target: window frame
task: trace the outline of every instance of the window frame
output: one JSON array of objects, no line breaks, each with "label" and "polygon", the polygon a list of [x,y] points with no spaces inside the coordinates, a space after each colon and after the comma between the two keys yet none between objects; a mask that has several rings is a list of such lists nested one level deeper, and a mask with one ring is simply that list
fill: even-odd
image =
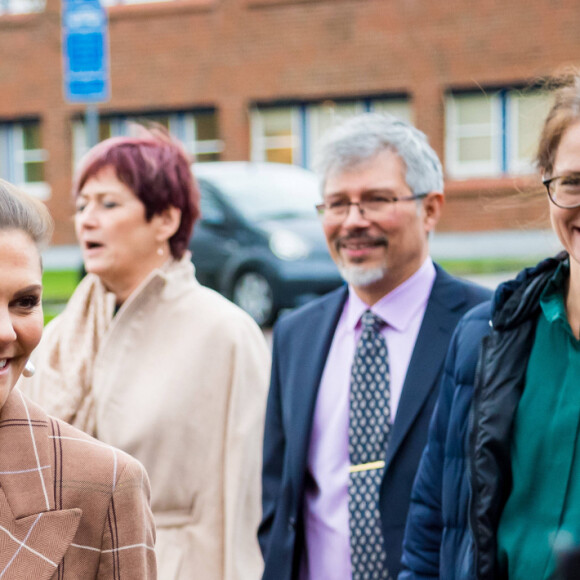
[{"label": "window frame", "polygon": [[[502,161],[500,156],[502,148],[502,132],[497,130],[502,118],[502,101],[499,93],[488,95],[480,93],[461,93],[448,95],[446,99],[446,116],[445,127],[446,131],[445,146],[446,172],[453,178],[490,177],[502,174]],[[490,119],[487,130],[483,124],[467,124],[460,128],[458,121],[459,111],[458,100],[471,97],[488,99],[490,107]],[[490,137],[490,156],[489,160],[462,162],[459,158],[459,139],[472,137]]]},{"label": "window frame", "polygon": [[[317,126],[318,121],[315,112],[323,107],[337,108],[337,118],[341,119],[351,115],[340,115],[340,108],[344,106],[354,106],[353,114],[375,111],[375,105],[382,112],[388,112],[388,103],[392,103],[398,117],[411,122],[412,114],[412,104],[410,98],[406,95],[397,94],[392,96],[383,96],[360,98],[323,99],[314,101],[295,103],[255,103],[250,110],[250,157],[252,161],[266,161],[268,157],[267,152],[273,149],[292,149],[292,164],[297,165],[310,169],[314,163],[316,144],[321,136]],[[262,111],[283,110],[288,111],[291,117],[291,135],[278,138],[264,136],[264,123]],[[399,113],[403,110],[407,111],[404,116]]]},{"label": "window frame", "polygon": [[[254,107],[250,113],[250,146],[251,150],[250,157],[252,161],[263,162],[268,160],[268,152],[274,150],[282,150],[289,149],[291,153],[292,163],[299,166],[303,153],[299,138],[296,135],[300,133],[301,121],[301,113],[299,107],[295,105],[286,106],[285,105],[276,106]],[[277,111],[280,110],[287,110],[289,114],[291,134],[277,137],[268,136],[264,136],[265,128],[265,121],[263,113]]]},{"label": "window frame", "polygon": [[[110,136],[117,136],[128,135],[129,124],[149,120],[155,121],[158,117],[167,117],[167,123],[170,134],[181,142],[189,155],[196,159],[201,155],[214,155],[221,156],[224,149],[224,142],[217,134],[216,139],[208,139],[200,140],[196,139],[197,133],[197,123],[196,116],[207,114],[214,114],[216,119],[216,130],[219,131],[218,114],[216,109],[196,109],[184,111],[150,111],[139,113],[106,114],[100,116],[99,123],[109,123],[110,131]],[[73,155],[73,167],[76,168],[82,157],[89,149],[87,143],[86,118],[75,118],[72,123]]]},{"label": "window frame", "polygon": [[[522,89],[511,87],[487,92],[461,91],[448,93],[445,102],[445,173],[450,179],[499,178],[508,176],[529,175],[534,173],[533,158],[520,155],[519,146],[519,133],[520,113],[518,109],[518,97],[549,95],[538,88]],[[457,103],[460,99],[472,97],[489,99],[491,107],[491,118],[488,132],[478,133],[476,128],[458,130],[459,126],[457,120],[458,110]],[[459,139],[464,136],[491,136],[491,155],[488,161],[464,162],[459,160]],[[546,114],[549,103],[549,98],[546,102]]]},{"label": "window frame", "polygon": [[40,119],[24,119],[4,122],[0,122],[0,167],[2,171],[2,177],[29,194],[43,200],[48,199],[51,193],[51,189],[45,178],[41,181],[26,181],[26,163],[43,163],[43,172],[47,169],[45,165],[49,158],[48,151],[42,147],[26,150],[24,142],[24,129],[26,125],[36,124],[40,134],[40,139],[42,143],[42,125]]}]

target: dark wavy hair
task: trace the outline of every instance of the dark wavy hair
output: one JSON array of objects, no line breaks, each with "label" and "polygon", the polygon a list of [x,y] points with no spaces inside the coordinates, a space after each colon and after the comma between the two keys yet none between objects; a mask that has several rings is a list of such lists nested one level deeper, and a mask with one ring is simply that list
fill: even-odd
[{"label": "dark wavy hair", "polygon": [[180,259],[187,248],[194,224],[200,213],[200,192],[191,170],[191,162],[182,145],[171,137],[162,126],[145,127],[140,125],[133,128],[135,136],[110,138],[93,147],[83,159],[73,181],[73,196],[77,197],[87,181],[93,177],[106,167],[113,167],[118,179],[128,187],[139,199],[145,207],[145,215],[147,220],[171,207],[181,210],[181,219],[177,232],[168,240],[173,258]]}]

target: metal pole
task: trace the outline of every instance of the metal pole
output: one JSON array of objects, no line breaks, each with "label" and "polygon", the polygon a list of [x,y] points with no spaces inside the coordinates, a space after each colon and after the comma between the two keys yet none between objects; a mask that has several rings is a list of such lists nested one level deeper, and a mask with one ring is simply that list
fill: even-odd
[{"label": "metal pole", "polygon": [[86,126],[87,148],[89,149],[98,143],[99,139],[99,117],[98,108],[96,104],[92,103],[87,105],[86,110]]}]

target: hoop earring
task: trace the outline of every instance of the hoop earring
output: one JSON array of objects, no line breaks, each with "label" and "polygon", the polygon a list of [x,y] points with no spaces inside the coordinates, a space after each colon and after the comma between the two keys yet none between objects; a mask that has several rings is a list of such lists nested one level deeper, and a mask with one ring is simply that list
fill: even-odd
[{"label": "hoop earring", "polygon": [[35,373],[35,367],[32,362],[29,359],[26,363],[22,373],[24,377],[28,378],[32,377]]}]

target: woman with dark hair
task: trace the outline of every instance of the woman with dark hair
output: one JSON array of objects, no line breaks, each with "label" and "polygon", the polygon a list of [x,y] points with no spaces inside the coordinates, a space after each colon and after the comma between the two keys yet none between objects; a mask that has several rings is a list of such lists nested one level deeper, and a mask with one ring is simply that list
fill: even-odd
[{"label": "woman with dark hair", "polygon": [[39,407],[30,401],[15,385],[21,375],[31,376],[35,371],[28,359],[41,337],[43,327],[41,262],[40,251],[50,238],[53,223],[43,204],[28,197],[0,179],[0,465],[0,577],[9,580],[33,579],[74,580],[81,579],[139,580],[155,578],[154,525],[149,503],[149,483],[142,466],[127,454],[97,441],[60,420],[50,417]]},{"label": "woman with dark hair", "polygon": [[520,273],[517,278],[498,287],[491,304],[476,307],[458,324],[448,355],[439,399],[432,421],[428,441],[414,485],[404,544],[402,580],[414,578],[471,579],[542,579],[555,578],[559,547],[580,544],[580,108],[580,76],[572,76],[554,94],[554,103],[544,124],[536,160],[547,192],[551,224],[566,251]]},{"label": "woman with dark hair", "polygon": [[213,291],[198,285],[187,248],[192,226],[199,213],[199,192],[182,147],[161,130],[142,130],[139,136],[108,139],[93,148],[82,162],[72,188],[76,203],[75,225],[88,275],[79,285],[63,313],[50,323],[35,357],[38,372],[26,389],[52,414],[130,453],[144,464],[151,478],[153,510],[157,527],[157,553],[160,579],[249,580],[259,578],[262,564],[255,533],[260,519],[260,452],[269,368],[269,351],[260,329],[244,312]]}]

